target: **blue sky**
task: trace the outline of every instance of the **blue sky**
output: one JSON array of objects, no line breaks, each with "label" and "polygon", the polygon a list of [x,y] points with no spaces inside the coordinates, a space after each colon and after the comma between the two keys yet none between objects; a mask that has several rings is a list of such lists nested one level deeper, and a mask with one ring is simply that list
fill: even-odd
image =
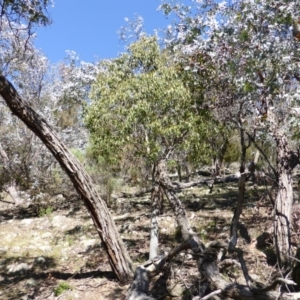
[{"label": "blue sky", "polygon": [[35,46],[39,49],[54,63],[64,59],[67,50],[73,50],[79,55],[81,60],[91,62],[96,59],[111,58],[115,57],[124,50],[124,46],[120,42],[117,32],[122,26],[126,25],[124,18],[134,19],[135,15],[141,15],[144,19],[145,31],[152,34],[154,29],[164,28],[172,22],[164,16],[161,12],[157,11],[157,7],[161,4],[161,0],[88,0],[84,1],[80,0],[55,0],[55,7],[48,10],[54,23],[48,27],[38,29]]}]

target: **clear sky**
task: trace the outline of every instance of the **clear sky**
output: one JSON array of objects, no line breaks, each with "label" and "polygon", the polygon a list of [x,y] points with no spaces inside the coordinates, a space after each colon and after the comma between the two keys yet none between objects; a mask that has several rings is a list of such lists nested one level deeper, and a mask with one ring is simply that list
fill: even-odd
[{"label": "clear sky", "polygon": [[142,16],[144,20],[145,29],[147,33],[153,33],[155,29],[164,28],[171,23],[161,12],[157,11],[158,6],[161,4],[161,0],[59,0],[55,0],[55,6],[49,10],[53,23],[48,27],[38,29],[35,46],[39,49],[54,63],[64,59],[67,50],[73,50],[79,55],[81,60],[91,62],[96,59],[111,58],[115,57],[125,49],[120,42],[117,32],[122,26],[126,25],[124,18],[134,19],[136,14]]}]

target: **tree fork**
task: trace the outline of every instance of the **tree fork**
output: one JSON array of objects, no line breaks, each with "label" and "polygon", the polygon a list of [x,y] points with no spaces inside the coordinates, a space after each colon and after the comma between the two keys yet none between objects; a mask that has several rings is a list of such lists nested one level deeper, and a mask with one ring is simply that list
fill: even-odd
[{"label": "tree fork", "polygon": [[113,271],[122,283],[129,281],[133,276],[133,270],[132,263],[109,212],[105,203],[98,194],[94,187],[91,179],[88,174],[84,171],[77,159],[71,153],[45,119],[33,110],[18,94],[14,87],[4,76],[0,75],[0,94],[3,98],[13,114],[23,121],[29,129],[33,131],[50,151],[59,163],[71,180],[76,190],[81,197],[91,216],[108,256]]}]

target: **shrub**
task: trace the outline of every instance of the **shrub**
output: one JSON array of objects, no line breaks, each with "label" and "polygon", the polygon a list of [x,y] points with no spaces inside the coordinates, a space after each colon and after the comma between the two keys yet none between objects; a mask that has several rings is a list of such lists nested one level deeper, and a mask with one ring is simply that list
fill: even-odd
[{"label": "shrub", "polygon": [[65,282],[60,282],[58,286],[54,288],[54,294],[56,297],[60,295],[66,291],[71,290],[73,290],[73,288],[69,283]]}]

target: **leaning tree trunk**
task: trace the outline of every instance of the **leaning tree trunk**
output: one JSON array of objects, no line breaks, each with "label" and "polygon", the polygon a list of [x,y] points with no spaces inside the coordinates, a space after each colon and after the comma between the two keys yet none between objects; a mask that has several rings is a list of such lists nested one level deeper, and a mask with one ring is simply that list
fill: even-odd
[{"label": "leaning tree trunk", "polygon": [[274,232],[275,234],[275,243],[279,265],[282,267],[285,262],[289,262],[291,259],[291,236],[290,232],[292,207],[293,203],[293,192],[292,171],[299,161],[298,157],[289,147],[287,137],[280,131],[278,131],[275,137],[277,148],[277,162],[278,184],[278,190],[275,202]]},{"label": "leaning tree trunk", "polygon": [[22,99],[20,97],[11,83],[0,75],[0,93],[13,113],[25,123],[27,127],[33,131],[42,141],[51,152],[69,177],[91,215],[92,219],[108,255],[111,266],[118,279],[122,282],[126,282],[133,277],[133,270],[131,261],[105,203],[100,197],[93,186],[91,178],[85,172],[78,161],[61,141],[51,126]]}]

